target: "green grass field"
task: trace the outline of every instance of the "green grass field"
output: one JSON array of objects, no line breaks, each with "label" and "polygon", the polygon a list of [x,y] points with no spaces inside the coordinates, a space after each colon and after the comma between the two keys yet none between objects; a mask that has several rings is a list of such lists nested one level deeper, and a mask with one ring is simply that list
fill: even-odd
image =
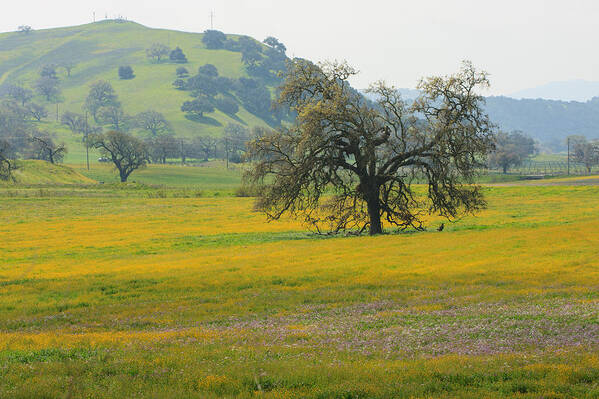
[{"label": "green grass field", "polygon": [[212,167],[152,166],[131,176],[138,184],[112,184],[109,166],[95,166],[88,175],[106,184],[6,185],[0,187],[0,398],[221,398],[599,398],[599,240],[596,230],[599,220],[599,186],[488,187],[489,208],[478,216],[465,218],[438,233],[434,229],[440,221],[431,219],[431,231],[368,237],[324,237],[311,234],[301,224],[290,220],[267,223],[263,215],[252,211],[253,199],[232,197],[241,172]]}]

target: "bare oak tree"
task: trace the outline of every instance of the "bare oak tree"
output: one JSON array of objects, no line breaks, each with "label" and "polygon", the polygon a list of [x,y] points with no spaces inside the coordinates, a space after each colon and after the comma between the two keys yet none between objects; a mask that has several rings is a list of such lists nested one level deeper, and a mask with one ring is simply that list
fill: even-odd
[{"label": "bare oak tree", "polygon": [[570,139],[572,143],[572,151],[570,156],[573,161],[583,164],[586,169],[588,174],[590,174],[594,166],[599,165],[599,140],[588,142],[585,136],[571,136]]},{"label": "bare oak tree", "polygon": [[13,99],[18,102],[23,106],[33,98],[33,93],[30,89],[17,85],[13,84],[9,84],[6,88],[7,95]]},{"label": "bare oak tree", "polygon": [[171,125],[166,119],[163,114],[153,110],[150,110],[139,113],[135,118],[138,126],[144,130],[150,132],[152,136],[156,136],[160,134],[169,132],[171,129]]},{"label": "bare oak tree", "polygon": [[218,142],[217,138],[209,136],[197,136],[193,138],[192,144],[195,154],[197,158],[202,157],[204,161],[208,161],[211,156],[214,157],[216,156],[216,151]]},{"label": "bare oak tree", "polygon": [[27,109],[32,118],[39,122],[44,118],[48,117],[48,112],[44,106],[36,103],[31,102],[33,103],[28,104]]},{"label": "bare oak tree", "polygon": [[170,54],[170,50],[169,47],[163,44],[159,43],[153,43],[150,48],[146,49],[146,53],[147,57],[153,60],[158,63],[160,63],[161,59],[168,56]]},{"label": "bare oak tree", "polygon": [[17,166],[14,159],[11,155],[12,151],[11,144],[6,140],[0,137],[0,180],[14,180],[14,176],[12,174],[13,171],[17,169]]},{"label": "bare oak tree", "polygon": [[[357,72],[346,64],[328,63],[319,66],[304,60],[295,60],[289,64],[287,77],[281,88],[279,103],[291,107],[298,115],[294,126],[265,134],[250,143],[250,158],[256,160],[245,180],[256,187],[259,193],[257,208],[265,212],[270,219],[280,218],[285,213],[301,218],[318,229],[325,227],[336,232],[347,229],[369,230],[371,236],[383,232],[382,218],[390,225],[403,229],[410,228],[423,229],[423,217],[425,213],[438,214],[452,221],[463,213],[472,213],[486,206],[480,187],[472,184],[478,169],[484,166],[485,155],[493,145],[493,126],[483,109],[484,98],[475,91],[489,85],[486,73],[478,71],[467,61],[458,73],[452,76],[426,78],[419,83],[420,97],[409,106],[402,100],[397,90],[381,82],[371,87],[370,92],[378,99],[374,105],[350,87],[348,80]],[[421,195],[413,187],[414,181],[425,182],[427,189]]]},{"label": "bare oak tree", "polygon": [[67,149],[64,143],[55,144],[51,136],[46,133],[38,133],[30,137],[30,140],[32,145],[31,152],[31,158],[48,161],[53,164],[64,161],[64,157],[67,152]]},{"label": "bare oak tree", "polygon": [[90,142],[93,147],[100,150],[103,155],[110,159],[119,173],[121,182],[126,182],[130,174],[137,169],[145,167],[149,158],[147,146],[144,142],[126,133],[114,131],[111,131],[104,134],[95,134],[90,136]]},{"label": "bare oak tree", "polygon": [[81,114],[75,113],[71,111],[67,111],[61,114],[61,123],[65,125],[74,133],[85,133],[86,123],[85,117]]},{"label": "bare oak tree", "polygon": [[145,142],[147,143],[150,156],[153,162],[158,163],[166,164],[167,158],[173,158],[179,156],[180,146],[180,142],[171,134],[163,134],[150,138]]}]

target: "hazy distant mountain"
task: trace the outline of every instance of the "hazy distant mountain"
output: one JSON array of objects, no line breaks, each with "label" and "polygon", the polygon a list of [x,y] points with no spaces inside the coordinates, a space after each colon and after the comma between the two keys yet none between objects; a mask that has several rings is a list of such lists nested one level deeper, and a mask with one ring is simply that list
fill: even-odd
[{"label": "hazy distant mountain", "polygon": [[570,80],[572,81],[551,82],[541,86],[521,90],[506,96],[518,99],[537,99],[537,98],[553,100],[586,102],[594,97],[599,96],[599,82],[595,82],[582,80]]},{"label": "hazy distant mountain", "polygon": [[565,144],[565,138],[569,135],[583,135],[589,138],[599,138],[599,96],[585,102],[545,100],[541,99],[523,99],[519,100],[506,97],[488,97],[486,103],[488,112],[491,119],[504,130],[521,130],[542,142],[549,144],[555,149],[563,148]]},{"label": "hazy distant mountain", "polygon": [[[568,135],[583,135],[589,138],[599,138],[599,96],[584,102],[541,99],[518,99],[502,96],[495,96],[486,98],[486,108],[492,121],[501,129],[507,131],[520,130],[555,150],[562,150],[565,146],[565,140]],[[403,98],[408,100],[418,97],[419,91],[411,89],[400,89]],[[372,95],[366,95],[373,100]]]}]

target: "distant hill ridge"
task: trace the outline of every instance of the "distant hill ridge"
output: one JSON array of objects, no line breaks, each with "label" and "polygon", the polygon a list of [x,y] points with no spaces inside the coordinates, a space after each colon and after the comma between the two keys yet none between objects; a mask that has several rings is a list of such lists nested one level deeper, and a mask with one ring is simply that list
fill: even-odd
[{"label": "distant hill ridge", "polygon": [[599,82],[580,80],[571,80],[569,81],[551,82],[537,87],[524,89],[510,94],[507,97],[518,99],[542,99],[564,101],[572,101],[585,102],[595,97],[599,96]]},{"label": "distant hill ridge", "polygon": [[[595,97],[585,102],[539,99],[517,99],[504,96],[494,96],[486,98],[486,107],[490,117],[500,128],[508,131],[515,130],[521,130],[557,151],[564,149],[566,137],[570,135],[583,135],[589,138],[599,138],[599,97]],[[401,88],[400,93],[405,99],[410,100],[416,98],[419,94],[417,90]]]}]

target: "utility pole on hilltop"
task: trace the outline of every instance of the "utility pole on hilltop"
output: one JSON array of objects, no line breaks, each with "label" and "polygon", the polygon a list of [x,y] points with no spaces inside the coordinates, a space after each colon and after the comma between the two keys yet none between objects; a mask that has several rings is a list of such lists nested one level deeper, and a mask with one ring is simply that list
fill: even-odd
[{"label": "utility pole on hilltop", "polygon": [[228,171],[229,167],[229,152],[228,139],[229,138],[225,137],[225,146],[226,164],[226,168]]},{"label": "utility pole on hilltop", "polygon": [[570,137],[568,137],[567,140],[568,153],[567,158],[567,174],[569,177],[570,173]]},{"label": "utility pole on hilltop", "polygon": [[95,24],[96,20],[96,14],[94,10],[93,15],[93,21]]},{"label": "utility pole on hilltop", "polygon": [[213,25],[214,19],[214,17],[215,15],[213,10],[211,10],[210,15],[210,22],[211,30],[215,29],[214,28],[214,23]]},{"label": "utility pole on hilltop", "polygon": [[88,127],[88,112],[86,109],[85,116],[85,136],[86,154],[86,158],[87,168],[88,172],[90,170],[89,159],[89,152]]}]

